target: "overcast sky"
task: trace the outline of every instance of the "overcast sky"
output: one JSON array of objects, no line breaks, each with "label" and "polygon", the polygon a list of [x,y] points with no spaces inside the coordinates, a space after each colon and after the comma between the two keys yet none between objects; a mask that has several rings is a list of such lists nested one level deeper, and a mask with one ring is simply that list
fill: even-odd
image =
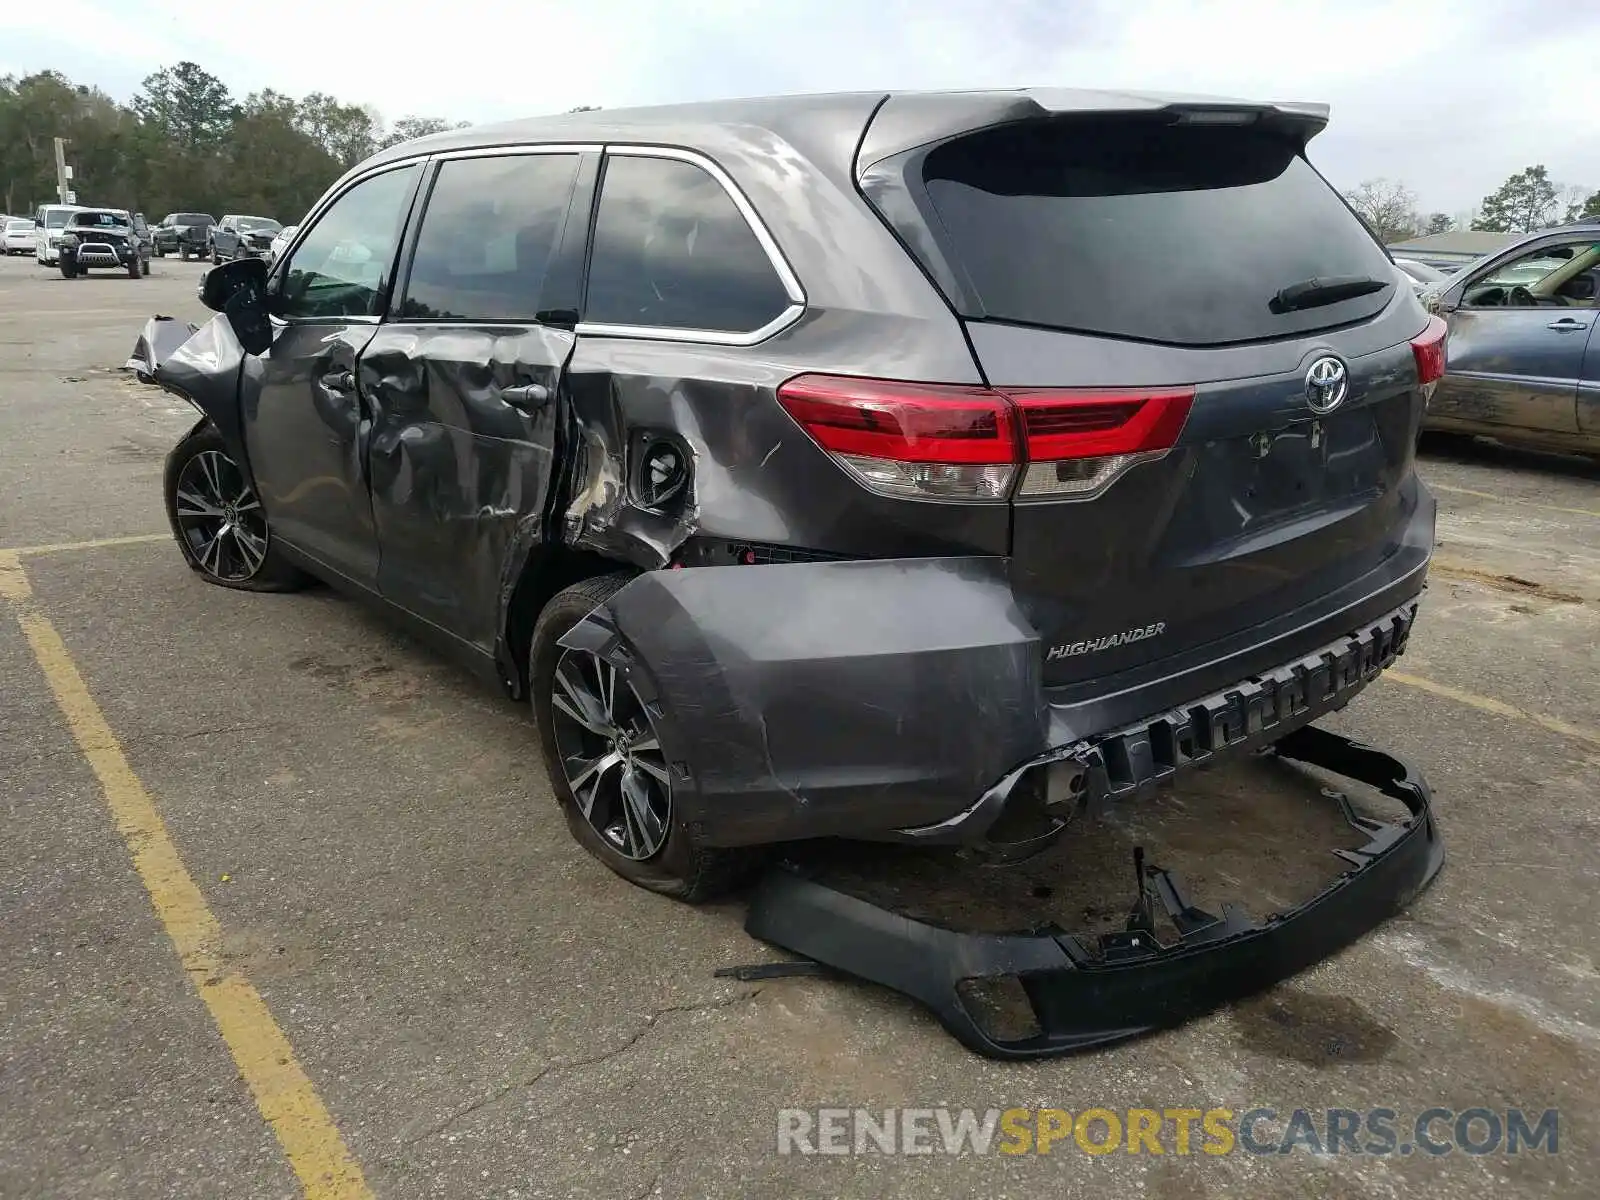
[{"label": "overcast sky", "polygon": [[415,0],[279,0],[203,3],[198,0],[49,0],[6,6],[0,75],[54,68],[126,101],[146,74],[188,57],[220,77],[238,96],[267,86],[296,96],[323,89],[348,102],[374,106],[389,120],[409,113],[481,121],[567,110],[577,104],[616,106],[778,92],[1034,85],[1186,90],[1252,98],[1330,102],[1333,123],[1312,145],[1312,159],[1342,188],[1378,175],[1403,180],[1418,193],[1423,211],[1461,212],[1524,166],[1544,162],[1557,182],[1600,190],[1600,124],[1588,106],[1600,31],[1600,3],[1580,0],[1557,9],[1502,0],[1213,0],[463,0],[425,4]]}]

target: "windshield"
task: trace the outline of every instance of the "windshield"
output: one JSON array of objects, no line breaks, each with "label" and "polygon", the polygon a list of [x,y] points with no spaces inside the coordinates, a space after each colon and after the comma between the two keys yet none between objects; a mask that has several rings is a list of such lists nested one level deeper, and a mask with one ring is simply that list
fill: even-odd
[{"label": "windshield", "polygon": [[124,214],[111,211],[97,211],[75,213],[72,219],[72,224],[76,227],[87,227],[106,228],[129,225],[129,218]]},{"label": "windshield", "polygon": [[63,210],[54,210],[45,212],[45,228],[60,228],[66,226],[70,212]]},{"label": "windshield", "polygon": [[246,216],[238,218],[237,225],[242,230],[256,232],[276,232],[281,229],[281,225],[273,219]]}]

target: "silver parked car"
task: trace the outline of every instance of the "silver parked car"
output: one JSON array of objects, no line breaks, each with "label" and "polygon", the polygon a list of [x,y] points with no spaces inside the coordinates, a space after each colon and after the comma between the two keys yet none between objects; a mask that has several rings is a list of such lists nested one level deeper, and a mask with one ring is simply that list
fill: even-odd
[{"label": "silver parked car", "polygon": [[291,225],[284,228],[274,237],[266,254],[266,261],[269,268],[275,263],[293,238],[298,229],[298,225]]},{"label": "silver parked car", "polygon": [[1436,284],[1423,291],[1424,302],[1448,322],[1447,371],[1432,398],[1424,424],[1426,430],[1488,437],[1537,449],[1582,453],[1600,459],[1600,340],[1594,336],[1600,313],[1600,222],[1539,232],[1465,267],[1441,288]]}]

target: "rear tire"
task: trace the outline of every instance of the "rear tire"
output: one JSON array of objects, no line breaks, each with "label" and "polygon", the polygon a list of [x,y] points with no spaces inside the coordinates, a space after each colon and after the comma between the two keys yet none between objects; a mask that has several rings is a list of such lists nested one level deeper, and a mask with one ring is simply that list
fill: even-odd
[{"label": "rear tire", "polygon": [[[638,694],[654,695],[637,664],[618,669],[588,651],[566,650],[557,642],[595,608],[631,581],[631,574],[619,573],[586,579],[559,592],[542,610],[531,637],[529,672],[531,700],[550,784],[575,839],[607,868],[640,887],[690,903],[707,901],[737,883],[759,861],[757,851],[706,847],[685,823],[673,795],[673,754],[660,740],[660,723]],[[576,795],[583,790],[589,811]]]},{"label": "rear tire", "polygon": [[310,581],[302,572],[282,560],[272,540],[266,516],[252,488],[215,427],[207,424],[190,433],[168,454],[164,475],[164,495],[170,527],[188,565],[207,582],[234,589],[258,592],[296,591]]}]

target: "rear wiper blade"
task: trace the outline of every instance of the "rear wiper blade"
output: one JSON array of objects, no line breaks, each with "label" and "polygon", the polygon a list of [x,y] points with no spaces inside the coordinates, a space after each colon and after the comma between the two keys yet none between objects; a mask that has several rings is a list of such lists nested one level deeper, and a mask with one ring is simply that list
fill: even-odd
[{"label": "rear wiper blade", "polygon": [[1374,293],[1393,286],[1393,281],[1364,276],[1341,276],[1337,277],[1319,277],[1288,285],[1277,292],[1269,303],[1269,309],[1276,314],[1318,307]]}]

